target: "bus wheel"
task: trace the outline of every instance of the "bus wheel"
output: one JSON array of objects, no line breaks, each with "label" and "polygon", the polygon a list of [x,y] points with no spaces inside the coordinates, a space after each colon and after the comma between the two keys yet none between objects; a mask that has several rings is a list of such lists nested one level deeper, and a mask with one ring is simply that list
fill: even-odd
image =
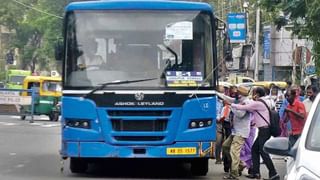
[{"label": "bus wheel", "polygon": [[196,159],[191,162],[191,171],[192,175],[197,176],[206,176],[206,175],[208,171],[208,164],[209,160],[206,158],[198,158],[200,159]]},{"label": "bus wheel", "polygon": [[86,172],[88,167],[88,163],[85,159],[79,158],[71,158],[70,161],[70,169],[72,173],[84,173]]}]

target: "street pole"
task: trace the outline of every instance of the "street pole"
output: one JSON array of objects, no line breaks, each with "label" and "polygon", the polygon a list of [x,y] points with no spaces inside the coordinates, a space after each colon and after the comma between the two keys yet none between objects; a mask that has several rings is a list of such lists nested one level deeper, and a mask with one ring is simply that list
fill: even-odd
[{"label": "street pole", "polygon": [[297,48],[297,44],[295,47],[294,39],[294,35],[292,35],[292,51],[295,53],[292,53],[292,57],[293,55],[292,60],[292,83],[293,85],[296,84],[296,62],[295,64],[297,57],[298,53]]},{"label": "street pole", "polygon": [[[249,12],[248,7],[249,9],[249,2],[245,1],[244,1],[243,5],[242,5],[244,9],[244,11],[246,18],[246,34],[245,45],[248,45],[250,43],[249,32]],[[245,57],[246,69],[246,76],[249,76],[250,59],[250,56],[249,58],[247,54]]]},{"label": "street pole", "polygon": [[255,49],[255,63],[254,80],[257,81],[258,81],[259,71],[259,42],[260,26],[260,13],[259,0],[257,3],[256,20],[256,32]]},{"label": "street pole", "polygon": [[300,85],[303,86],[304,84],[304,78],[305,74],[304,73],[304,69],[306,65],[306,52],[307,54],[306,50],[307,51],[306,47],[302,46],[301,49],[302,47],[301,51],[300,66],[300,70],[301,74],[300,77],[301,75],[300,81]]},{"label": "street pole", "polygon": [[247,29],[247,33],[246,42],[247,44],[250,43],[250,32],[249,28],[250,30],[249,21],[249,12],[248,7],[245,8],[246,18]]}]

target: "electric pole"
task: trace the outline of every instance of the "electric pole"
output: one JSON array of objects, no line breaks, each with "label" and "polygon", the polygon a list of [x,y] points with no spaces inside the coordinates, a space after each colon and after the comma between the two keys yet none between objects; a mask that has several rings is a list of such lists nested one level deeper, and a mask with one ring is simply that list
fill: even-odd
[{"label": "electric pole", "polygon": [[255,63],[254,80],[257,81],[258,81],[259,71],[259,42],[260,26],[260,13],[259,0],[257,3],[256,20],[256,32],[255,49]]}]

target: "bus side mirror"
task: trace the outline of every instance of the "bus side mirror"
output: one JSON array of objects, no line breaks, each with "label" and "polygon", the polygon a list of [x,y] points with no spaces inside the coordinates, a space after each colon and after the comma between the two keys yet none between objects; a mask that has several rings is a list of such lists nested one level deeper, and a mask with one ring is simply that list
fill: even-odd
[{"label": "bus side mirror", "polygon": [[63,43],[62,41],[58,41],[55,45],[55,58],[57,61],[61,61],[63,58],[64,53],[63,52]]},{"label": "bus side mirror", "polygon": [[223,53],[225,61],[228,62],[233,61],[232,52],[232,48],[229,37],[226,34],[223,41]]}]

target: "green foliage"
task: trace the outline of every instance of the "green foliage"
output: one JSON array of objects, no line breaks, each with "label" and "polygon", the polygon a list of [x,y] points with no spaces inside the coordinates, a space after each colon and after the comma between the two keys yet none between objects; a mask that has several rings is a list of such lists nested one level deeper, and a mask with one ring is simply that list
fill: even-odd
[{"label": "green foliage", "polygon": [[59,39],[61,39],[63,10],[65,6],[71,0],[26,0],[10,1],[0,0],[0,25],[7,27],[15,32],[13,39],[7,47],[19,49],[21,68],[29,68],[34,71],[36,67],[40,70],[49,70],[51,64],[54,64],[54,48],[55,42]]},{"label": "green foliage", "polygon": [[273,21],[279,28],[288,24],[292,25],[292,30],[294,34],[301,38],[305,38],[310,39],[313,43],[313,57],[315,58],[315,62],[317,67],[318,74],[320,74],[320,38],[319,34],[320,24],[320,0],[283,0],[275,4],[270,0],[262,0],[261,4],[266,10],[268,12],[273,15]]}]

